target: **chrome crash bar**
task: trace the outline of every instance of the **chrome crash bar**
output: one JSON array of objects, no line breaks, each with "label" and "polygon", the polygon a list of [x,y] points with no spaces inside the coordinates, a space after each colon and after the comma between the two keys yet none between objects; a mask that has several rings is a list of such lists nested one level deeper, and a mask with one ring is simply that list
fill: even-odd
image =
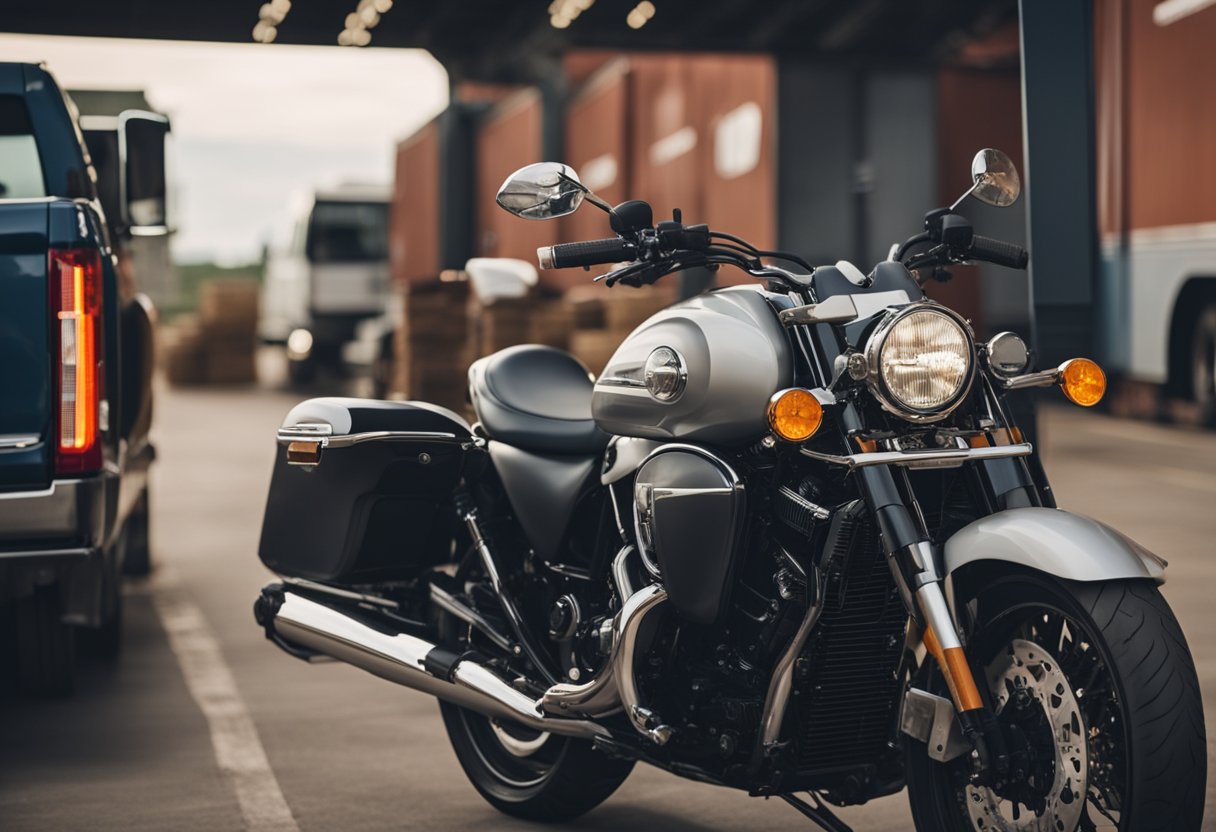
[{"label": "chrome crash bar", "polygon": [[850,470],[879,465],[890,465],[912,468],[951,467],[972,461],[1027,456],[1034,451],[1031,443],[1018,443],[1004,446],[966,448],[941,448],[866,452],[848,455],[827,454],[802,447],[801,452],[806,457],[831,464],[847,466]]}]

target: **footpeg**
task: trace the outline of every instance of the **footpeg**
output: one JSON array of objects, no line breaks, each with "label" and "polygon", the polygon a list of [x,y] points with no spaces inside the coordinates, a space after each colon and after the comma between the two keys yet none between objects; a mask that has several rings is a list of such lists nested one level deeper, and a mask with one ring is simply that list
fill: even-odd
[{"label": "footpeg", "polygon": [[634,706],[631,712],[634,717],[633,721],[643,734],[658,745],[665,745],[675,733],[675,729],[669,725],[663,724],[658,715],[652,711],[641,706]]}]

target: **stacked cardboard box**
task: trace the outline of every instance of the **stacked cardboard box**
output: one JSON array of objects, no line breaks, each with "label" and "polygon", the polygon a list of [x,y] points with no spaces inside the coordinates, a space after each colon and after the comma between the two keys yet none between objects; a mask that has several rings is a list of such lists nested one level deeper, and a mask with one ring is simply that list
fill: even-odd
[{"label": "stacked cardboard box", "polygon": [[258,286],[248,281],[214,280],[200,284],[198,314],[179,319],[165,345],[166,371],[170,382],[179,385],[202,384],[242,384],[256,382],[256,333],[258,314]]},{"label": "stacked cardboard box", "polygon": [[469,285],[458,272],[445,272],[443,280],[399,284],[397,289],[402,295],[403,318],[394,338],[394,368],[392,396],[435,403],[460,412],[464,410],[466,397],[466,372],[469,359],[466,308]]},{"label": "stacked cardboard box", "polygon": [[627,287],[610,290],[598,286],[570,290],[565,300],[575,327],[569,339],[569,350],[586,365],[590,371],[599,375],[617,348],[634,329],[653,314],[671,303],[674,297],[669,292],[650,288],[634,289]]}]

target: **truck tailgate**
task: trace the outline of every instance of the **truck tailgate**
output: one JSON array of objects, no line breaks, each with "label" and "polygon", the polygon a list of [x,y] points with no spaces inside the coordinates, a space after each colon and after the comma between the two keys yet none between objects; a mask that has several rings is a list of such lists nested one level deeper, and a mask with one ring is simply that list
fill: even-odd
[{"label": "truck tailgate", "polygon": [[52,416],[52,390],[48,311],[47,259],[50,205],[48,201],[0,201],[0,369],[0,476],[0,491],[46,487],[50,484],[53,456],[50,439]]}]

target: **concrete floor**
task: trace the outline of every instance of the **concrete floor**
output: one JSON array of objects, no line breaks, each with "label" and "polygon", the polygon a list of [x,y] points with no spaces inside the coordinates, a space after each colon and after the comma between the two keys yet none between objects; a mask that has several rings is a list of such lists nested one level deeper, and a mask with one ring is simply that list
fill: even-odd
[{"label": "concrete floor", "polygon": [[[165,597],[184,598],[202,610],[254,725],[284,800],[301,830],[527,829],[493,811],[472,791],[450,750],[433,700],[340,665],[308,666],[269,646],[251,618],[251,603],[269,576],[255,556],[277,424],[299,396],[265,387],[227,390],[162,390],[156,416],[160,460],[155,470],[153,499],[156,575],[127,587],[126,651],[117,665],[85,664],[75,699],[44,702],[0,698],[0,830],[223,830],[243,828],[242,813],[231,784],[217,765],[210,726],[189,690],[156,609]],[[1200,670],[1210,737],[1216,737],[1216,565],[1211,542],[1216,530],[1216,435],[1121,421],[1068,408],[1045,411],[1041,439],[1061,505],[1111,523],[1172,562],[1165,594],[1178,613]],[[615,796],[576,824],[578,829],[606,830],[630,827],[663,830],[809,829],[809,823],[780,801],[761,801],[640,766]],[[904,830],[912,828],[903,794],[839,812],[857,830]],[[1209,771],[1207,828],[1216,829],[1216,787]]]}]

